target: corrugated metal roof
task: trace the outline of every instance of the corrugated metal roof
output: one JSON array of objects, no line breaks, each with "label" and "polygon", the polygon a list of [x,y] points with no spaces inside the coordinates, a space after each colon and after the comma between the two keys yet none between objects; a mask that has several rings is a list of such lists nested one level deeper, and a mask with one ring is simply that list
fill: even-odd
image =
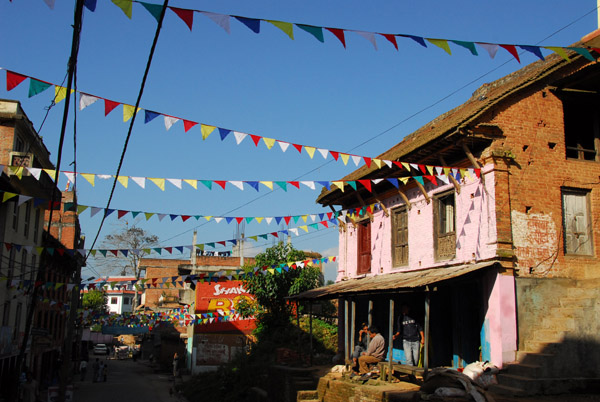
[{"label": "corrugated metal roof", "polygon": [[378,291],[383,291],[418,288],[427,285],[438,283],[464,275],[477,270],[495,265],[498,261],[492,260],[478,263],[446,267],[439,267],[379,275],[357,279],[352,279],[307,291],[290,297],[290,299],[300,300],[305,299],[330,299],[349,294],[372,293]]}]

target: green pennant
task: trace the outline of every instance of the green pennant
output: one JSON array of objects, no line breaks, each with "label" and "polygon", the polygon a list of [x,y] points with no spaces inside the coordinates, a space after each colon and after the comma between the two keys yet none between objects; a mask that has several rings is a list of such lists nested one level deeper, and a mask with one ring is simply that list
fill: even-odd
[{"label": "green pennant", "polygon": [[144,2],[140,2],[141,5],[145,8],[146,8],[149,13],[159,22],[161,13],[163,8],[163,6],[155,4],[146,3]]},{"label": "green pennant", "polygon": [[293,216],[294,223],[297,224],[298,220],[299,220],[300,216]]},{"label": "green pennant", "polygon": [[212,190],[212,185],[213,181],[209,180],[200,180],[200,182],[206,186],[209,190]]},{"label": "green pennant", "polygon": [[255,218],[253,217],[246,217],[245,219],[247,223],[249,223]]},{"label": "green pennant", "polygon": [[258,235],[258,237],[260,237],[266,240],[268,240],[268,234],[261,234],[263,235]]},{"label": "green pennant", "polygon": [[53,248],[46,248],[46,250],[48,253],[48,255],[49,253],[52,257],[54,254],[55,249]]},{"label": "green pennant", "polygon": [[213,248],[215,247],[215,243],[206,243],[206,246]]},{"label": "green pennant", "polygon": [[105,258],[107,254],[107,250],[101,250],[103,249],[97,251],[99,251]]},{"label": "green pennant", "polygon": [[314,224],[309,224],[309,226],[317,230],[318,230],[318,224],[316,223],[312,223]]},{"label": "green pennant", "polygon": [[452,42],[469,50],[472,54],[473,55],[477,56],[478,54],[477,49],[476,51],[475,43],[473,42],[469,42],[456,40],[452,40]]},{"label": "green pennant", "polygon": [[413,179],[420,183],[422,185],[424,185],[424,181],[422,176],[413,176]]},{"label": "green pennant", "polygon": [[32,97],[44,91],[52,85],[32,78],[30,78],[30,84],[28,97]]},{"label": "green pennant", "polygon": [[351,186],[354,190],[357,190],[357,186],[356,181],[347,181],[346,183]]},{"label": "green pennant", "polygon": [[131,213],[134,219],[142,212],[139,211],[131,211]]},{"label": "green pennant", "polygon": [[276,184],[285,191],[287,192],[287,183],[285,182],[279,181],[275,181]]},{"label": "green pennant", "polygon": [[321,27],[312,26],[310,25],[296,24],[297,27],[307,32],[312,35],[318,40],[323,43],[324,39],[323,32]]},{"label": "green pennant", "polygon": [[63,205],[63,211],[66,212],[73,210],[74,212],[74,205],[76,205],[72,202],[65,202]]}]

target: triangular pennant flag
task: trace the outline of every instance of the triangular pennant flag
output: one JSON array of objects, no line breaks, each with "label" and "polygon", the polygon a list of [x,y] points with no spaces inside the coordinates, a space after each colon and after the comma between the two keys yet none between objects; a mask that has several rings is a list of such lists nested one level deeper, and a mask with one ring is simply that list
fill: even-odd
[{"label": "triangular pennant flag", "polygon": [[422,46],[427,48],[427,45],[423,37],[416,36],[412,35],[397,35],[409,38],[413,40]]},{"label": "triangular pennant flag", "polygon": [[251,30],[255,33],[258,34],[260,31],[260,21],[259,19],[255,19],[237,16],[234,16],[237,20],[241,22]]},{"label": "triangular pennant flag", "polygon": [[359,182],[370,192],[372,191],[371,186],[371,180],[366,180],[366,179],[364,180],[358,180],[358,182]]},{"label": "triangular pennant flag", "polygon": [[478,54],[477,49],[476,51],[475,43],[473,42],[462,41],[456,40],[452,40],[452,42],[467,49],[472,53],[470,54],[477,56]]},{"label": "triangular pennant flag", "polygon": [[[135,106],[124,104],[123,105],[123,121],[126,122],[131,119],[136,111],[135,108]],[[142,108],[137,108],[138,113],[141,109]]]},{"label": "triangular pennant flag", "polygon": [[261,181],[259,182],[267,187],[271,190],[273,190],[273,182],[271,181]]},{"label": "triangular pennant flag", "polygon": [[514,45],[504,44],[500,44],[499,46],[505,49],[520,63],[520,59],[517,51]]},{"label": "triangular pennant flag", "polygon": [[276,184],[285,191],[287,191],[287,183],[282,181],[275,181],[275,185]]},{"label": "triangular pennant flag", "polygon": [[344,192],[344,182],[342,181],[332,181],[331,184],[337,187],[343,192]]},{"label": "triangular pennant flag", "polygon": [[478,45],[482,47],[487,51],[490,56],[493,60],[499,48],[499,45],[495,44],[485,43],[481,43],[477,42]]},{"label": "triangular pennant flag", "polygon": [[276,140],[278,141],[275,142],[277,142],[281,149],[284,153],[286,152],[290,144],[290,143],[285,142]]},{"label": "triangular pennant flag", "polygon": [[202,184],[203,184],[210,190],[212,190],[212,181],[208,180],[200,180]]},{"label": "triangular pennant flag", "polygon": [[139,3],[155,18],[157,22],[159,22],[161,13],[162,13],[163,6],[158,4],[154,4],[142,2]]},{"label": "triangular pennant flag", "polygon": [[127,176],[118,176],[117,179],[120,184],[123,185],[124,188],[128,188],[128,183],[129,177]]},{"label": "triangular pennant flag", "polygon": [[224,190],[225,190],[226,185],[227,181],[220,181],[214,180],[213,182],[217,184]]},{"label": "triangular pennant flag", "polygon": [[[144,122],[147,123],[148,123],[160,115],[161,114],[152,111],[146,110],[145,111],[145,117]],[[105,101],[106,103],[106,100]]]},{"label": "triangular pennant flag", "polygon": [[127,17],[131,19],[132,15],[132,6],[133,2],[130,0],[111,0],[114,4],[122,10]]},{"label": "triangular pennant flag", "polygon": [[427,41],[442,49],[448,53],[450,56],[451,54],[451,50],[448,44],[448,40],[440,39],[426,38]]},{"label": "triangular pennant flag", "polygon": [[273,20],[265,20],[268,22],[272,24],[281,30],[293,40],[294,39],[293,32],[293,24],[288,22],[277,21]]},{"label": "triangular pennant flag", "polygon": [[83,93],[80,93],[80,97],[79,108],[80,111],[94,103],[99,99],[98,97]]},{"label": "triangular pennant flag", "polygon": [[201,128],[202,138],[204,140],[214,131],[216,127],[208,125],[201,124]]},{"label": "triangular pennant flag", "polygon": [[317,148],[309,146],[305,146],[304,148],[307,153],[308,153],[310,158],[313,159],[314,154]]},{"label": "triangular pennant flag", "polygon": [[119,105],[121,104],[107,99],[104,99],[105,109],[105,116],[106,116]]},{"label": "triangular pennant flag", "polygon": [[298,24],[296,24],[297,27],[307,32],[313,36],[319,41],[323,43],[324,42],[324,38],[322,28],[320,27],[308,25]]},{"label": "triangular pennant flag", "polygon": [[351,186],[354,190],[357,190],[357,186],[356,181],[347,181],[346,183]]},{"label": "triangular pennant flag", "polygon": [[549,47],[545,46],[544,48],[545,48],[552,51],[556,53],[560,56],[567,61],[571,61],[570,60],[564,48],[560,47]]},{"label": "triangular pennant flag", "polygon": [[259,182],[257,181],[247,181],[246,183],[256,190],[258,193],[259,189]]},{"label": "triangular pennant flag", "polygon": [[[67,95],[67,88],[65,87],[59,86],[55,86],[55,97],[54,102],[57,104],[63,100],[64,100]],[[72,88],[71,93],[75,92]]]},{"label": "triangular pennant flag", "polygon": [[379,34],[381,35],[385,38],[391,43],[392,43],[396,50],[398,50],[398,46],[397,43],[396,38],[394,35],[390,34]]},{"label": "triangular pennant flag", "polygon": [[[41,173],[42,169],[38,168],[26,168],[31,175],[35,177],[36,180],[39,180],[40,178]],[[4,169],[2,168],[4,167],[0,168],[0,172]]]},{"label": "triangular pennant flag", "polygon": [[256,135],[250,134],[252,140],[256,147],[257,145],[258,147],[259,140],[260,142],[261,137]]},{"label": "triangular pennant flag", "polygon": [[546,60],[545,59],[543,55],[539,46],[533,46],[523,45],[519,45],[520,48],[533,54],[542,60]]},{"label": "triangular pennant flag", "polygon": [[580,47],[568,47],[567,49],[571,50],[577,53],[587,59],[593,62],[595,59],[587,49]]},{"label": "triangular pennant flag", "polygon": [[336,28],[324,28],[329,31],[337,37],[339,41],[343,44],[344,48],[346,48],[345,38],[344,34],[344,30]]},{"label": "triangular pennant flag", "polygon": [[193,10],[188,9],[184,9],[172,7],[168,7],[184,21],[191,31],[192,31],[193,19]]},{"label": "triangular pennant flag", "polygon": [[300,183],[306,186],[312,190],[315,190],[315,182],[313,181],[301,181]]},{"label": "triangular pennant flag", "polygon": [[145,182],[146,178],[144,177],[131,177],[132,180],[139,186],[143,189],[145,189]]},{"label": "triangular pennant flag", "polygon": [[292,142],[292,145],[300,154],[302,151],[303,146],[298,144],[293,144]]},{"label": "triangular pennant flag", "polygon": [[16,87],[26,79],[28,78],[27,76],[12,72],[13,71],[6,70],[6,85],[7,91],[10,91]]},{"label": "triangular pennant flag", "polygon": [[234,137],[235,135],[237,145],[238,145],[246,138],[248,134],[235,131],[234,132]]},{"label": "triangular pennant flag", "polygon": [[262,137],[262,139],[265,144],[269,150],[272,148],[275,143],[275,139]]},{"label": "triangular pennant flag", "polygon": [[243,191],[243,181],[228,181],[229,183],[233,185],[239,189]]},{"label": "triangular pennant flag", "polygon": [[329,155],[329,150],[320,148],[317,148],[317,151],[321,154],[324,159],[327,159],[328,153]]},{"label": "triangular pennant flag", "polygon": [[166,180],[172,184],[179,189],[182,189],[182,180],[180,179],[175,179],[167,178]]},{"label": "triangular pennant flag", "polygon": [[230,33],[230,16],[228,15],[221,14],[203,11],[201,11],[201,13],[209,18],[214,22],[221,27],[228,33]]},{"label": "triangular pennant flag", "polygon": [[157,187],[163,191],[165,190],[165,179],[163,178],[149,178],[147,179],[154,183]]},{"label": "triangular pennant flag", "polygon": [[173,124],[180,120],[181,119],[172,116],[164,115],[163,115],[165,127],[167,131],[171,128]]},{"label": "triangular pennant flag", "polygon": [[199,123],[183,119],[184,128],[184,132],[188,132],[191,128],[198,124]]},{"label": "triangular pennant flag", "polygon": [[352,159],[356,166],[358,166],[359,165],[362,158],[361,157],[356,155],[352,155]]},{"label": "triangular pennant flag", "polygon": [[347,165],[350,155],[342,153],[340,155],[345,166],[346,165]]},{"label": "triangular pennant flag", "polygon": [[368,41],[374,46],[375,50],[377,50],[377,42],[376,44],[375,34],[372,32],[360,31],[353,31],[364,38]]},{"label": "triangular pennant flag", "polygon": [[184,179],[183,181],[188,184],[195,189],[197,189],[197,180],[193,179]]},{"label": "triangular pennant flag", "polygon": [[33,78],[30,78],[30,85],[29,90],[28,97],[32,97],[44,91],[49,88],[52,84],[47,83]]}]

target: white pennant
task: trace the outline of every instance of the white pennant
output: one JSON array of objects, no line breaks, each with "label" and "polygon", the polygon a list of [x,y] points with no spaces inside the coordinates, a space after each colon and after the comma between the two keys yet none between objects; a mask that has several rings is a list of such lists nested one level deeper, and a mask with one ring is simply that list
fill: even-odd
[{"label": "white pennant", "polygon": [[92,217],[96,215],[96,214],[102,210],[103,210],[103,208],[95,207],[91,207],[90,210],[90,217]]},{"label": "white pennant", "polygon": [[217,223],[220,223],[223,219],[223,217],[217,217],[213,218]]},{"label": "white pennant", "polygon": [[237,145],[238,145],[246,138],[248,134],[243,133],[235,131],[234,132],[234,137],[235,135]]},{"label": "white pennant", "polygon": [[95,96],[89,95],[81,92],[80,96],[79,109],[80,111],[89,106],[98,100],[99,98]]},{"label": "white pennant", "polygon": [[132,180],[142,188],[145,189],[145,184],[146,178],[144,177],[131,177]]},{"label": "white pennant", "polygon": [[386,179],[378,178],[380,179],[373,179],[371,180],[373,184],[378,184],[384,180]]},{"label": "white pennant", "polygon": [[358,34],[367,40],[374,46],[375,50],[377,50],[377,45],[375,37],[375,35],[373,32],[357,31],[353,31]]},{"label": "white pennant", "polygon": [[267,224],[271,224],[271,223],[273,219],[273,217],[266,217],[265,220],[267,223]]},{"label": "white pennant", "polygon": [[96,176],[97,178],[106,180],[108,179],[112,179],[113,176],[111,175],[101,174],[97,174]]},{"label": "white pennant", "polygon": [[289,230],[289,232],[290,232],[297,236],[298,236],[298,228],[291,228],[287,230]]},{"label": "white pennant", "polygon": [[383,161],[390,169],[392,166],[392,161],[388,160],[383,160]]},{"label": "white pennant", "polygon": [[290,143],[279,141],[277,141],[282,151],[282,152],[286,152],[290,144]]},{"label": "white pennant", "polygon": [[168,214],[157,214],[159,221],[162,221],[167,215]]},{"label": "white pennant", "polygon": [[23,195],[19,195],[18,197],[17,206],[19,206],[23,204],[25,202],[31,199],[32,199],[32,197]]},{"label": "white pennant", "polygon": [[328,153],[329,155],[329,150],[325,149],[317,148],[317,149],[321,155],[322,155],[324,159],[327,159]]},{"label": "white pennant", "polygon": [[171,128],[173,124],[177,122],[179,119],[175,117],[164,115],[164,120],[165,126],[167,131]]},{"label": "white pennant", "polygon": [[443,167],[436,166],[435,169],[437,173],[437,175],[442,175],[443,173]]},{"label": "white pennant", "polygon": [[494,58],[499,48],[499,45],[495,44],[483,43],[476,42],[479,46],[483,47],[489,54],[492,59]]},{"label": "white pennant", "polygon": [[310,217],[313,223],[314,222],[316,221],[316,215],[312,214],[311,213]]},{"label": "white pennant", "polygon": [[171,179],[167,178],[166,180],[172,184],[179,189],[182,189],[182,180],[180,179]]},{"label": "white pennant", "polygon": [[301,181],[300,183],[306,186],[312,190],[315,190],[315,182],[313,181]]},{"label": "white pennant", "polygon": [[244,190],[243,186],[243,182],[241,181],[228,181],[229,183],[233,185],[239,189],[243,191]]},{"label": "white pennant", "polygon": [[448,176],[442,174],[438,174],[437,177],[439,179],[446,184],[449,184],[449,180]]},{"label": "white pennant", "polygon": [[415,170],[419,171],[419,169],[418,164],[410,163],[410,166]]},{"label": "white pennant", "polygon": [[41,173],[42,169],[38,168],[26,168],[30,174],[36,178],[36,180],[39,180]]},{"label": "white pennant", "polygon": [[352,159],[356,166],[358,166],[362,158],[360,156],[352,155]]},{"label": "white pennant", "polygon": [[71,172],[63,172],[65,176],[66,176],[68,181],[74,184],[75,182],[75,173]]},{"label": "white pennant", "polygon": [[228,15],[221,14],[209,12],[202,11],[199,13],[203,14],[209,18],[222,28],[228,33],[230,33],[230,16]]}]

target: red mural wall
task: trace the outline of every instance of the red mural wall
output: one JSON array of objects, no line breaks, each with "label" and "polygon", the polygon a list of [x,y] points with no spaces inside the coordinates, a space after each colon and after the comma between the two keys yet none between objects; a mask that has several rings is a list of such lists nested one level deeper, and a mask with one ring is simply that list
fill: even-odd
[{"label": "red mural wall", "polygon": [[[228,311],[235,308],[238,300],[245,298],[254,299],[254,297],[245,290],[241,281],[232,280],[225,282],[197,283],[196,288],[196,295],[195,310],[196,314],[214,313],[221,311]],[[255,323],[253,319],[241,319],[234,321],[222,322],[195,326],[195,333],[218,333],[231,332],[249,334],[255,329]]]}]

